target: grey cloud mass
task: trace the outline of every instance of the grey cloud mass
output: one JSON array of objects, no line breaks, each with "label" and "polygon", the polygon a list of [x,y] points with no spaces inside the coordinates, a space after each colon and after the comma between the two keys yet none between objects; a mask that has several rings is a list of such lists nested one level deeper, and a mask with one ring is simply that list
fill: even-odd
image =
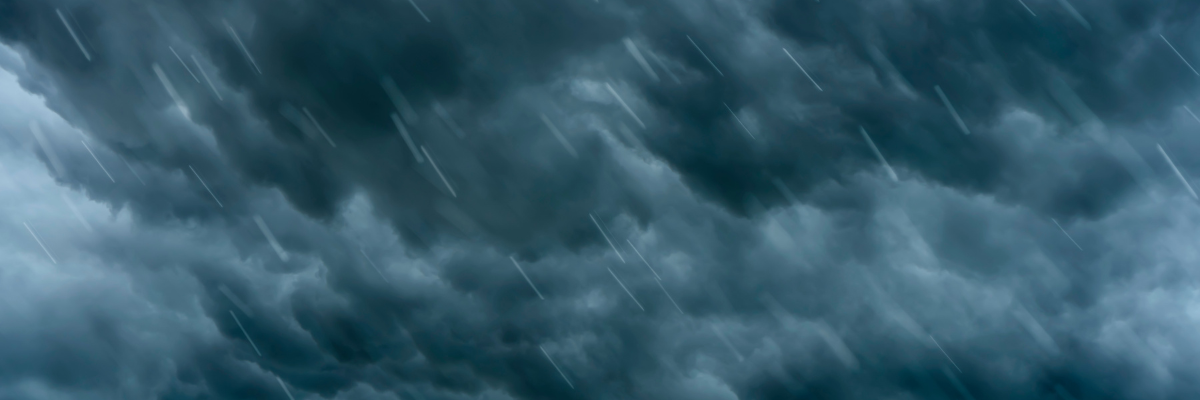
[{"label": "grey cloud mass", "polygon": [[0,398],[25,399],[1185,399],[1198,397],[1200,304],[1196,291],[1200,212],[1192,181],[1200,167],[1198,83],[1200,2],[1135,0],[871,1],[715,0],[461,0],[216,0],[190,1],[0,0],[0,233]]}]

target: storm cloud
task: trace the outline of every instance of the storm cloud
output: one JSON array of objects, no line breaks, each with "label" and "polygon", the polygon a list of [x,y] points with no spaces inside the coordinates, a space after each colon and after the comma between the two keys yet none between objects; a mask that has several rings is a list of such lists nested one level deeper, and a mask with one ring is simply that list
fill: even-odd
[{"label": "storm cloud", "polygon": [[997,1],[567,0],[144,1],[0,0],[0,183],[2,187],[0,300],[0,398],[301,399],[787,399],[791,398],[1168,399],[1196,398],[1198,305],[1195,238],[1200,222],[1192,176],[1200,167],[1194,92],[1198,86],[1200,4],[1189,2],[1026,0]]}]

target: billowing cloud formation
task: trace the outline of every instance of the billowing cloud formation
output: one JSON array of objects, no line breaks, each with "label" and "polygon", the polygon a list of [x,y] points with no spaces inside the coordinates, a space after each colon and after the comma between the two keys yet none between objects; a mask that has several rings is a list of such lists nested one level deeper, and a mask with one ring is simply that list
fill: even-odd
[{"label": "billowing cloud formation", "polygon": [[0,277],[5,320],[0,349],[12,363],[0,370],[0,397],[23,398],[654,399],[897,398],[1194,398],[1196,304],[1193,237],[1200,224],[1190,177],[1197,166],[1191,93],[1197,81],[1196,4],[1125,1],[864,2],[748,1],[284,1],[120,2],[0,0],[4,149],[8,214],[2,225],[8,268]]}]

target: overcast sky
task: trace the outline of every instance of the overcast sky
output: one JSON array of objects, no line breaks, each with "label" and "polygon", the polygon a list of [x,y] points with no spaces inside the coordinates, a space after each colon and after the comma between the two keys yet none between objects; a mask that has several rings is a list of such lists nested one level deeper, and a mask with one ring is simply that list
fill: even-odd
[{"label": "overcast sky", "polygon": [[1200,200],[1193,179],[1200,176],[1200,3],[1181,0],[553,0],[0,0],[0,361],[0,399],[688,399],[1192,399],[1200,397]]}]

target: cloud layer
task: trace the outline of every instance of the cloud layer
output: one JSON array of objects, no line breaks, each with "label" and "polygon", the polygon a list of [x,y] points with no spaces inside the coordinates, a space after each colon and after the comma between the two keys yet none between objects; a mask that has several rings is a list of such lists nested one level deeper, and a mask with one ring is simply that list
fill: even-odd
[{"label": "cloud layer", "polygon": [[2,312],[0,398],[660,399],[907,398],[1195,398],[1197,304],[1194,238],[1200,223],[1190,176],[1200,166],[1192,92],[1198,85],[1197,5],[1183,2],[1100,1],[896,2],[714,1],[276,1],[126,2],[0,0],[0,136],[4,186]]}]

